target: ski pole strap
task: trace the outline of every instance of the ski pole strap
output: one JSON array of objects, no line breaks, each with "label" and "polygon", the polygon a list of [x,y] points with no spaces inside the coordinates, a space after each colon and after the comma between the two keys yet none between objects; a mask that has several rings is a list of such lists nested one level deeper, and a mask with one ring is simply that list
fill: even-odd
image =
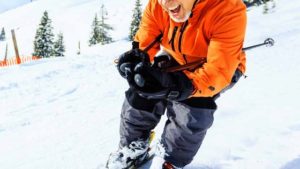
[{"label": "ski pole strap", "polygon": [[198,61],[187,63],[187,64],[175,66],[169,67],[163,70],[163,71],[168,72],[174,72],[186,70],[192,71],[197,68],[202,66],[206,61],[206,59],[203,59]]}]

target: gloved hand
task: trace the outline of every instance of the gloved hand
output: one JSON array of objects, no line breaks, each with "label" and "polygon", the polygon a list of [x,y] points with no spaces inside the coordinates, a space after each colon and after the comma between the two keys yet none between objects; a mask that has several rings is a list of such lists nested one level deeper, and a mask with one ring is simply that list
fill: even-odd
[{"label": "gloved hand", "polygon": [[162,52],[158,55],[159,56],[154,57],[154,62],[152,66],[152,67],[156,68],[165,69],[172,66],[176,66],[179,64],[171,57],[173,56],[169,56],[171,55],[164,51]]},{"label": "gloved hand", "polygon": [[174,100],[179,101],[184,100],[191,96],[194,90],[194,87],[190,79],[182,72],[164,72],[160,69],[152,67],[150,64],[140,63],[135,66],[134,71],[135,75],[134,76],[134,80],[135,84],[131,84],[131,87],[141,96],[148,99],[159,99]]},{"label": "gloved hand", "polygon": [[138,44],[137,42],[133,42],[133,49],[130,50],[120,55],[118,59],[117,68],[121,76],[128,79],[129,78],[133,75],[132,74],[133,70],[136,65],[137,64],[141,62],[150,62],[148,54],[145,52],[144,52],[138,48]]}]

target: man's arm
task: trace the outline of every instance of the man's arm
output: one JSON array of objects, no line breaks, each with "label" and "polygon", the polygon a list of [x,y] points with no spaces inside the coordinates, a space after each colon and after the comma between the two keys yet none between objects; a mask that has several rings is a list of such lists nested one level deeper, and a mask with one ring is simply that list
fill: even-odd
[{"label": "man's arm", "polygon": [[[144,11],[143,14],[140,26],[135,37],[135,41],[139,42],[139,48],[143,50],[152,42],[162,33],[163,27],[162,14],[159,12],[163,12],[161,7],[160,6],[157,2],[157,0],[149,0],[149,2]],[[151,61],[153,61],[155,54],[160,50],[160,46],[158,42],[147,52],[149,55]]]},{"label": "man's arm", "polygon": [[205,97],[212,96],[218,93],[228,85],[230,84],[233,75],[235,71],[238,67],[244,54],[242,50],[245,33],[246,25],[246,8],[242,5],[238,4],[237,6],[233,6],[231,10],[226,11],[218,15],[213,22],[211,29],[211,35],[208,50],[207,58],[207,62],[202,67],[197,69],[193,72],[185,72],[189,78],[193,80],[194,85],[198,91],[197,95],[200,95]]}]

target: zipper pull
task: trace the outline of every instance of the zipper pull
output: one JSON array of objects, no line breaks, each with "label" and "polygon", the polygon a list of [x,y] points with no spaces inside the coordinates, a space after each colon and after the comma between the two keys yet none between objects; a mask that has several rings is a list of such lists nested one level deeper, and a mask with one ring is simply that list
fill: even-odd
[{"label": "zipper pull", "polygon": [[172,34],[171,41],[170,39],[169,44],[171,44],[173,51],[175,51],[175,47],[174,42],[177,31],[178,27],[176,26],[175,26]]}]

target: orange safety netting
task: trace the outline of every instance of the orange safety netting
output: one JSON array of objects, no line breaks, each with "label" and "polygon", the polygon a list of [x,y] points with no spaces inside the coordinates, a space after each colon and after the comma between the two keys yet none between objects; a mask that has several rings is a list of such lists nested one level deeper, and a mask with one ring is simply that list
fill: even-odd
[{"label": "orange safety netting", "polygon": [[30,62],[31,61],[40,59],[40,57],[34,56],[28,56],[26,57],[15,58],[11,58],[1,61],[0,62],[0,67],[11,66],[11,65],[15,65],[27,62]]}]

